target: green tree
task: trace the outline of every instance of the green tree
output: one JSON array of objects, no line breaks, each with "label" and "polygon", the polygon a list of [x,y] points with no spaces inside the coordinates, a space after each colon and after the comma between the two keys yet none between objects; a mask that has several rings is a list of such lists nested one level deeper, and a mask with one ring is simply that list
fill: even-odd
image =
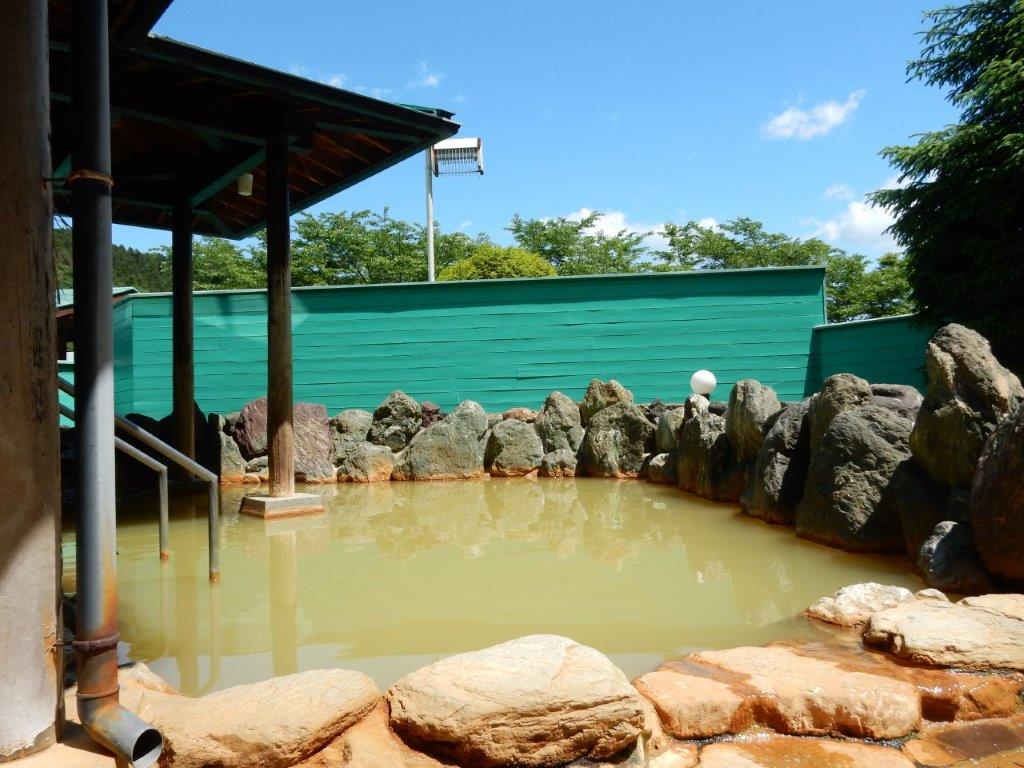
[{"label": "green tree", "polygon": [[886,147],[882,153],[900,172],[901,186],[876,192],[873,201],[889,208],[897,218],[890,231],[906,251],[908,276],[916,301],[928,318],[937,321],[956,318],[989,337],[1002,359],[1018,369],[1024,367],[1024,149],[1024,0],[973,0],[926,13],[930,28],[924,33],[922,56],[908,65],[908,76],[945,89],[952,104],[960,110],[959,123],[920,135],[914,145]]},{"label": "green tree", "polygon": [[[112,252],[113,286],[132,286],[141,292],[157,292],[170,290],[170,275],[164,253],[159,250],[144,251],[114,243]],[[55,227],[53,233],[53,250],[58,288],[73,288],[72,235],[70,227]]]},{"label": "green tree", "polygon": [[556,272],[549,262],[537,255],[521,248],[501,246],[489,243],[477,245],[470,256],[448,266],[439,273],[438,278],[443,281],[505,278],[556,276]]},{"label": "green tree", "polygon": [[857,318],[875,316],[872,309],[865,305],[862,296],[867,260],[861,255],[848,253],[817,238],[798,238],[783,234],[767,232],[761,222],[745,217],[741,217],[716,226],[706,226],[694,221],[681,225],[669,223],[663,227],[669,246],[656,254],[660,262],[655,268],[659,270],[723,269],[790,266],[823,265],[826,270],[828,316],[831,322],[839,322]]},{"label": "green tree", "polygon": [[873,269],[865,272],[855,288],[855,302],[865,316],[874,317],[915,313],[916,309],[908,278],[905,255],[898,252],[892,252],[882,255]]},{"label": "green tree", "polygon": [[579,220],[565,218],[545,219],[523,219],[517,213],[506,229],[512,234],[517,245],[528,251],[539,255],[554,267],[559,275],[580,275],[636,272],[641,266],[641,260],[648,250],[643,244],[645,235],[622,230],[611,236],[593,230],[602,214],[594,212]]},{"label": "green tree", "polygon": [[193,282],[194,290],[219,290],[266,287],[265,257],[256,249],[245,250],[232,241],[218,238],[204,237],[196,240],[193,245]]}]

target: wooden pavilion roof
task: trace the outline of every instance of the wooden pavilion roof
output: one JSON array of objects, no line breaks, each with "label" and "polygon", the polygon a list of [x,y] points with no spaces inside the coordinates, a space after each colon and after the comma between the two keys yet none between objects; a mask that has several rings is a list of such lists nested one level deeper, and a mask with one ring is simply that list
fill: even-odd
[{"label": "wooden pavilion roof", "polygon": [[[268,137],[281,130],[288,135],[292,150],[289,179],[292,212],[320,201],[415,154],[458,131],[450,112],[389,103],[167,39],[144,34],[170,0],[114,0],[111,5],[112,36],[118,12],[125,14],[121,28],[128,44],[111,48],[113,214],[114,222],[169,230],[173,209],[187,201],[192,208],[195,233],[232,238],[244,238],[266,226],[265,144]],[[59,16],[51,34],[51,147],[57,180],[71,172],[70,57],[62,23]],[[57,213],[70,214],[70,194],[56,182],[53,207]],[[236,179],[246,171],[254,176],[253,195],[245,198],[236,192]]]}]

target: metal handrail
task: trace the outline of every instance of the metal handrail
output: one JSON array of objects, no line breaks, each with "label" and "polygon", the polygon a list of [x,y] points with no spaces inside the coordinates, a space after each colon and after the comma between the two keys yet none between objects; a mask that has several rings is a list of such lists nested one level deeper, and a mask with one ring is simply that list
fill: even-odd
[{"label": "metal handrail", "polygon": [[[115,422],[116,426],[138,441],[149,447],[191,474],[208,483],[209,497],[208,533],[209,537],[209,577],[211,581],[219,581],[219,480],[217,475],[147,431],[125,418],[115,414]],[[161,556],[163,556],[167,542],[167,523],[166,506],[161,508]],[[59,376],[57,380],[59,389],[70,396],[75,398],[75,387]],[[141,451],[122,440],[120,444],[157,463]],[[115,437],[115,445],[120,448],[119,439]],[[127,454],[137,458],[136,454],[125,450]]]}]

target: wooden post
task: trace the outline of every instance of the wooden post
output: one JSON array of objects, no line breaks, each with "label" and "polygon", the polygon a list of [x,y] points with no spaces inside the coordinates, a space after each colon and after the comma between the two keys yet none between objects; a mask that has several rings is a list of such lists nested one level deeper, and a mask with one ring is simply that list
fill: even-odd
[{"label": "wooden post", "polygon": [[192,216],[192,209],[187,203],[174,209],[172,224],[172,299],[173,313],[172,326],[173,398],[174,447],[190,458],[195,458],[194,379],[194,354]]},{"label": "wooden post", "polygon": [[290,241],[288,172],[289,158],[288,139],[283,133],[269,138],[267,145],[267,203],[268,359],[267,416],[270,493],[272,497],[291,496],[294,492],[292,338],[291,315]]},{"label": "wooden post", "polygon": [[2,405],[0,441],[0,644],[0,687],[5,699],[0,720],[0,762],[39,750],[53,742],[62,699],[62,666],[60,606],[60,493],[54,293],[56,286],[51,250],[52,217],[50,192],[49,99],[47,63],[47,1],[0,2],[0,72],[4,72],[0,96],[0,204],[4,224],[0,229],[0,398]]}]

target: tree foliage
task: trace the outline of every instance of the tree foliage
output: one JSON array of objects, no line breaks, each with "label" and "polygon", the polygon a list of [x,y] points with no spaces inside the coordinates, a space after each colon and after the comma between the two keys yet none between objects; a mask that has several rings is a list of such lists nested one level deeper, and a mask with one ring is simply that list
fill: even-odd
[{"label": "tree foliage", "polygon": [[558,274],[549,262],[537,255],[521,248],[484,243],[477,246],[468,257],[451,264],[440,272],[438,276],[441,281],[554,276]]},{"label": "tree foliage", "polygon": [[643,244],[644,235],[621,230],[613,235],[607,235],[594,229],[602,214],[594,212],[578,220],[563,217],[551,219],[524,219],[516,214],[506,229],[510,232],[518,246],[540,256],[553,266],[559,275],[578,275],[623,273],[634,272],[641,268],[641,260],[648,250]]},{"label": "tree foliage", "polygon": [[921,57],[908,65],[908,76],[945,89],[952,104],[960,110],[959,123],[920,135],[914,145],[887,147],[882,153],[901,173],[899,188],[877,191],[873,201],[891,209],[897,218],[891,231],[906,251],[908,276],[917,303],[932,320],[958,319],[988,336],[1003,359],[1017,368],[1024,366],[1024,201],[1024,0],[974,0],[928,13]]}]

